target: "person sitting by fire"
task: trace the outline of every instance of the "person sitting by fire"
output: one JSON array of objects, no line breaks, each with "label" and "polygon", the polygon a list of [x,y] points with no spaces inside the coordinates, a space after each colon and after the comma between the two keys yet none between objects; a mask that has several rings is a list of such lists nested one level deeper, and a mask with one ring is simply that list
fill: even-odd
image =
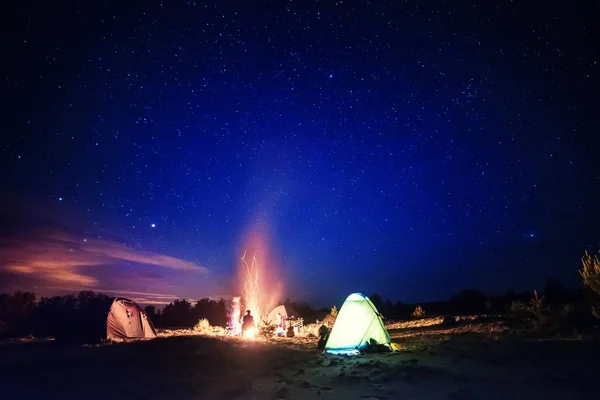
[{"label": "person sitting by fire", "polygon": [[329,332],[328,324],[329,323],[325,322],[320,326],[318,333],[319,333],[318,348],[321,351],[325,349],[325,346],[328,338]]},{"label": "person sitting by fire", "polygon": [[242,330],[243,334],[246,334],[248,330],[256,328],[255,327],[254,319],[253,317],[250,310],[247,310],[247,311],[242,320]]}]

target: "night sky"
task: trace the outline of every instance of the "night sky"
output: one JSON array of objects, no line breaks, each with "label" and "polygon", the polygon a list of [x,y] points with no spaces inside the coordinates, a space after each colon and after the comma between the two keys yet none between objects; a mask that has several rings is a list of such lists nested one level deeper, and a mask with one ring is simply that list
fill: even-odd
[{"label": "night sky", "polygon": [[542,287],[547,278],[556,276],[569,285],[579,285],[580,256],[599,247],[600,129],[599,6],[592,1],[276,1],[66,1],[23,1],[12,8],[2,4],[0,166],[0,291],[30,290],[42,295],[70,293],[84,289],[127,295],[141,302],[167,303],[178,297],[230,296],[239,293],[238,269],[243,250],[258,243],[269,282],[289,297],[322,306],[340,304],[349,293],[359,291],[405,302],[445,299],[464,288],[476,288],[491,294]]}]

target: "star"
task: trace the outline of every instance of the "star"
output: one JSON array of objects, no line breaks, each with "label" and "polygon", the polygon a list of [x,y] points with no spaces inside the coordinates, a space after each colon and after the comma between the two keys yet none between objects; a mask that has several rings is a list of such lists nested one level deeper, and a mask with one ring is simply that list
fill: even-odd
[{"label": "star", "polygon": [[[32,199],[14,206],[62,226],[84,231],[88,247],[100,233],[158,254],[167,248],[170,256],[200,265],[228,265],[260,239],[266,251],[290,256],[285,265],[298,277],[290,297],[317,305],[340,304],[350,290],[366,286],[360,272],[367,264],[377,277],[364,289],[408,303],[450,296],[469,283],[484,291],[503,291],[509,286],[527,287],[531,273],[545,280],[547,262],[563,265],[565,278],[573,275],[572,255],[599,239],[584,224],[600,217],[600,210],[587,200],[599,194],[593,149],[600,147],[594,88],[600,86],[597,57],[592,51],[564,52],[567,42],[592,43],[593,6],[584,2],[530,15],[527,22],[515,21],[507,35],[496,30],[513,11],[510,6],[483,5],[472,15],[460,11],[461,5],[424,5],[415,13],[381,2],[363,17],[349,2],[307,2],[302,8],[291,3],[266,12],[238,1],[241,8],[231,7],[194,24],[156,4],[145,5],[143,12],[128,4],[106,5],[101,12],[82,4],[74,14],[68,5],[57,4],[49,17],[79,36],[54,36],[50,26],[29,22],[3,46],[6,59],[35,61],[2,77],[3,93],[12,100],[2,108],[10,117],[2,128],[13,133],[0,136],[0,171],[3,207],[5,197]],[[494,280],[463,280],[493,249],[504,249],[513,266],[503,269],[501,260],[492,260]],[[219,291],[194,274],[173,286],[175,295],[209,296]],[[322,264],[349,279],[334,290],[320,291],[312,283]],[[425,283],[428,274],[447,277],[442,290]],[[77,43],[94,43],[101,38],[103,44],[83,53],[72,50]],[[288,23],[289,35],[276,35],[272,18]],[[113,284],[109,271],[93,277],[101,288]],[[216,281],[229,281],[231,268],[214,269]],[[551,240],[572,232],[580,232],[554,249]],[[391,14],[412,15],[405,30]],[[408,279],[421,282],[398,291],[397,281]],[[0,244],[0,275],[8,263]],[[303,286],[314,289],[310,298],[301,298]],[[464,277],[453,277],[459,258]],[[12,287],[0,279],[0,294]],[[536,266],[527,262],[529,255],[538,255]],[[575,13],[586,20],[571,21],[568,16]],[[114,33],[133,29],[131,36]],[[531,130],[545,133],[532,139]],[[522,106],[535,103],[535,111]],[[521,38],[515,48],[512,36]]]}]

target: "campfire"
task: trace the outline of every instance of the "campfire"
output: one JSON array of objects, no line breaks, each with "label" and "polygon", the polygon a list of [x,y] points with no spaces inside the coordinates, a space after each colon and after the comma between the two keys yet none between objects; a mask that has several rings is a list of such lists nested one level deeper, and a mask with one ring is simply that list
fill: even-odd
[{"label": "campfire", "polygon": [[242,335],[244,338],[253,339],[267,326],[276,323],[276,321],[270,321],[268,313],[274,305],[273,301],[276,297],[276,294],[269,282],[269,278],[272,278],[272,274],[266,274],[264,251],[264,246],[253,242],[252,251],[245,250],[240,260],[239,273],[241,295],[233,298],[229,310],[229,331],[230,335],[235,336]]},{"label": "campfire", "polygon": [[245,278],[243,285],[243,295],[246,302],[246,309],[251,311],[251,313],[254,317],[257,325],[262,315],[262,309],[259,298],[260,294],[259,285],[259,268],[257,258],[258,250],[254,255],[249,266],[246,260],[246,250],[241,260],[241,265]]}]

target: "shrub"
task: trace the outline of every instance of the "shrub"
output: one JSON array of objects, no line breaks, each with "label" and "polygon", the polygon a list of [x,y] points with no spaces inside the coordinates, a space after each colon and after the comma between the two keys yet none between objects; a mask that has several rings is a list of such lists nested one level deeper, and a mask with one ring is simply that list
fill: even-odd
[{"label": "shrub", "polygon": [[550,307],[545,304],[545,299],[544,295],[540,295],[535,289],[532,296],[528,303],[518,300],[513,301],[510,306],[511,312],[518,314],[531,314],[537,318],[541,319],[547,315],[550,311]]},{"label": "shrub", "polygon": [[490,312],[491,311],[493,307],[493,303],[490,301],[488,299],[485,303],[485,306],[486,312]]},{"label": "shrub", "polygon": [[209,319],[204,318],[199,320],[197,324],[193,327],[193,331],[200,334],[208,334],[212,333],[212,328],[208,320]]},{"label": "shrub", "polygon": [[529,313],[529,308],[527,304],[520,300],[513,300],[511,304],[510,309],[512,313],[519,314]]},{"label": "shrub", "polygon": [[412,313],[412,317],[416,319],[424,317],[425,313],[423,309],[419,304]]},{"label": "shrub", "polygon": [[332,319],[336,319],[338,314],[338,310],[336,306],[335,305],[331,308],[330,315],[334,318]]},{"label": "shrub", "polygon": [[307,336],[312,338],[313,337],[318,337],[318,331],[320,327],[318,324],[309,324],[304,326],[305,330]]},{"label": "shrub", "polygon": [[277,325],[269,323],[271,322],[269,321],[264,321],[263,319],[263,323],[259,328],[258,333],[262,336],[266,338],[270,338],[275,334],[277,327]]},{"label": "shrub", "polygon": [[546,304],[545,296],[541,295],[535,289],[532,296],[528,302],[517,300],[513,301],[510,308],[511,312],[518,315],[529,318],[536,330],[543,331],[548,333],[559,330],[564,330],[569,322],[568,320],[575,307],[571,304],[567,304],[560,308],[553,308]]},{"label": "shrub", "polygon": [[563,316],[566,317],[570,316],[573,313],[574,309],[574,305],[570,303],[568,303],[563,306],[562,313]]},{"label": "shrub", "polygon": [[[590,289],[599,296],[600,294],[600,261],[597,255],[593,257],[586,251],[584,256],[582,259],[583,268],[579,271],[583,279],[584,285]],[[592,313],[595,317],[600,319],[600,310],[597,303],[592,305]]]},{"label": "shrub", "polygon": [[538,293],[537,290],[534,290],[534,293],[530,301],[530,310],[535,316],[539,318],[546,314],[550,310],[545,304],[545,296]]}]

